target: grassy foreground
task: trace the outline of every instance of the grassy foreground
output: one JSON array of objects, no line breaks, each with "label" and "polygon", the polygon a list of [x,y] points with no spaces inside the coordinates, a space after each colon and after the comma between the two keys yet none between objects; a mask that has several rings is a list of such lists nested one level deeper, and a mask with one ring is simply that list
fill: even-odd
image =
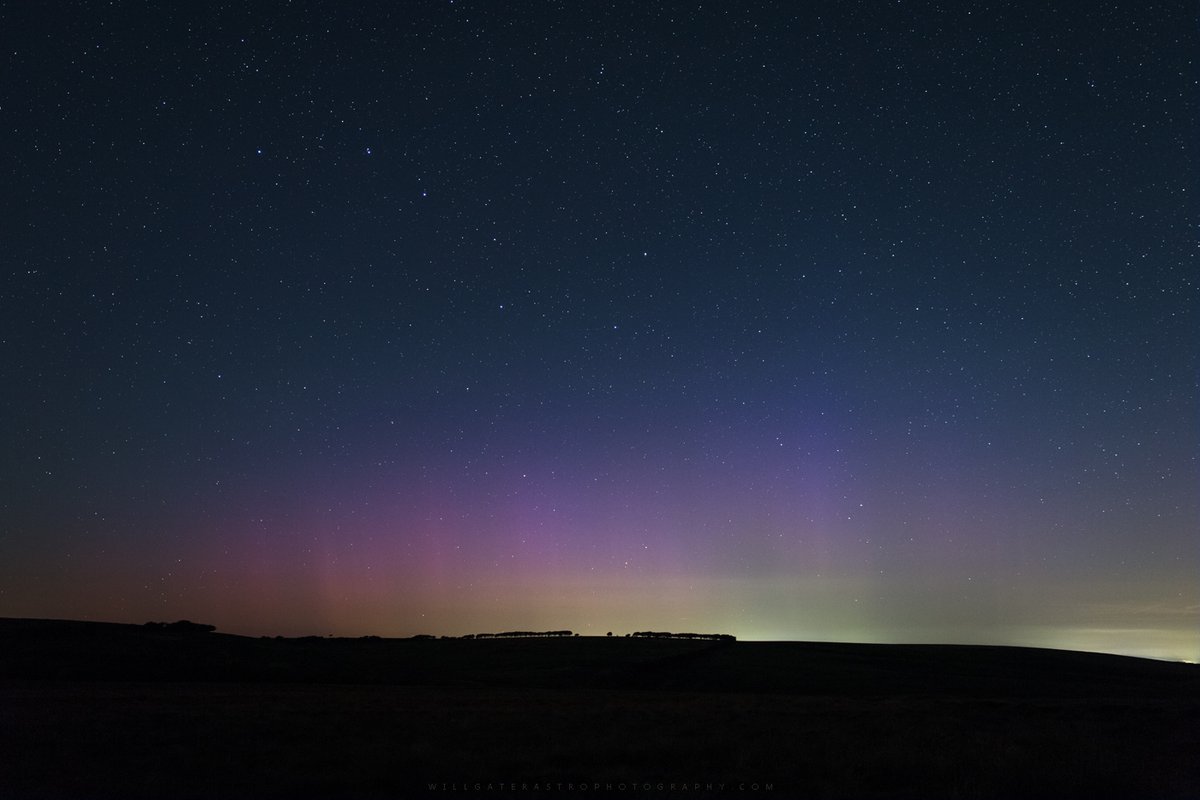
[{"label": "grassy foreground", "polygon": [[0,619],[0,798],[150,797],[691,797],[753,796],[851,798],[1198,797],[1200,781],[1200,672],[1194,666],[1101,655],[1015,648],[767,643],[724,643],[592,638],[464,641],[254,639],[216,634],[186,635],[131,626]]}]

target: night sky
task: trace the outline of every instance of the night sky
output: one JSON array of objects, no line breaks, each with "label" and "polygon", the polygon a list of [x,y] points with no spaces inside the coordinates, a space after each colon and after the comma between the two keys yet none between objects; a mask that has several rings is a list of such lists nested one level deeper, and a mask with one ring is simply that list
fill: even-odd
[{"label": "night sky", "polygon": [[1200,660],[1200,409],[1197,402],[1198,30],[1194,4],[1142,2],[441,2],[3,3],[0,11],[0,616],[204,621],[232,633],[408,636],[522,629],[724,631],[745,639],[1022,644]]}]

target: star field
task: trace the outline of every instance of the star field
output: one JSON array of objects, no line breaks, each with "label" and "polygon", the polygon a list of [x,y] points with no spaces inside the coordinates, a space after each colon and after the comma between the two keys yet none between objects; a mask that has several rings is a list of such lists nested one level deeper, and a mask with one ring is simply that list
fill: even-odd
[{"label": "star field", "polygon": [[14,5],[0,9],[3,282],[0,286],[0,616],[199,620],[239,633],[456,634],[502,629],[709,630],[756,638],[1028,644],[1200,660],[1196,354],[1196,15],[1177,4],[1109,2],[1086,11],[1049,3],[493,3],[490,2]]}]

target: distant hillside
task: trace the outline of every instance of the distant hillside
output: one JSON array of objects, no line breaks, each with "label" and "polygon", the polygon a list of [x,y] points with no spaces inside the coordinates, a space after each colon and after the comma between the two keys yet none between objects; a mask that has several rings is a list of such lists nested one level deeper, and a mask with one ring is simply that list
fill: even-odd
[{"label": "distant hillside", "polygon": [[1023,697],[1200,697],[1200,667],[1111,655],[1026,648],[942,645],[883,645],[789,642],[744,642],[636,637],[556,637],[422,640],[398,639],[252,638],[204,631],[204,625],[130,625],[75,621],[0,619],[0,679],[377,684],[435,686],[625,689],[718,692],[762,692],[811,696],[918,695]]},{"label": "distant hillside", "polygon": [[688,780],[688,798],[736,796],[1004,800],[1029,797],[1077,800],[1200,797],[1200,667],[1106,655],[1007,647],[909,646],[628,637],[525,636],[466,639],[247,638],[207,630],[200,624],[133,625],[12,619],[0,623],[0,798],[124,800],[262,798],[388,798],[445,795],[566,797],[586,797],[654,798],[686,796],[671,783]]}]

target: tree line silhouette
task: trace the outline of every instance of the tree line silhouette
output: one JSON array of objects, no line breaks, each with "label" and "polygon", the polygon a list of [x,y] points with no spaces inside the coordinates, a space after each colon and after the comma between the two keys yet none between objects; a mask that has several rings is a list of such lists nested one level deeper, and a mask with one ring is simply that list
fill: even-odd
[{"label": "tree line silhouette", "polygon": [[[460,636],[437,636],[426,634],[415,635],[408,638],[416,640],[455,639],[474,640],[478,639],[515,638],[576,637],[580,635],[569,630],[556,630],[554,631],[508,631],[496,633],[479,633]],[[641,631],[630,634],[625,634],[623,638],[659,638],[731,642],[737,640],[734,635],[726,634],[677,633],[658,631]],[[214,632],[216,626],[197,623],[185,620],[170,623],[153,621],[144,623],[145,628],[191,634]],[[378,636],[359,637],[365,639],[380,639]],[[301,639],[319,639],[322,637],[310,636]],[[606,636],[613,637],[610,631]]]},{"label": "tree line silhouette", "polygon": [[439,637],[426,634],[412,636],[411,639],[464,639],[468,640],[479,639],[504,638],[564,637],[579,636],[570,630],[559,630],[557,631],[511,631],[495,633],[486,633],[468,634],[461,636],[450,636],[444,635]]},{"label": "tree line silhouette", "polygon": [[195,623],[188,620],[180,620],[178,621],[169,623],[152,621],[144,623],[144,627],[154,629],[185,633],[209,633],[216,630],[216,626],[207,624]]},{"label": "tree line silhouette", "polygon": [[[451,639],[472,640],[502,638],[572,637],[580,635],[569,630],[539,632],[529,631],[512,631],[496,633],[486,633],[468,634],[461,636],[437,636],[426,634],[415,635],[408,638],[418,640]],[[734,635],[726,634],[677,633],[654,631],[642,631],[629,634],[625,634],[623,638],[661,638],[731,642],[737,640]],[[609,632],[606,636],[611,637],[613,633]]]},{"label": "tree line silhouette", "polygon": [[727,641],[736,641],[736,636],[729,634],[710,634],[688,633],[680,633],[649,631],[642,631],[631,634],[632,637],[643,638],[664,638],[698,640]]},{"label": "tree line silhouette", "polygon": [[569,637],[574,635],[572,631],[568,630],[560,630],[558,631],[535,632],[525,631],[516,631],[502,632],[493,634],[489,633],[480,633],[472,635],[467,635],[462,638],[511,638],[534,637]]}]

